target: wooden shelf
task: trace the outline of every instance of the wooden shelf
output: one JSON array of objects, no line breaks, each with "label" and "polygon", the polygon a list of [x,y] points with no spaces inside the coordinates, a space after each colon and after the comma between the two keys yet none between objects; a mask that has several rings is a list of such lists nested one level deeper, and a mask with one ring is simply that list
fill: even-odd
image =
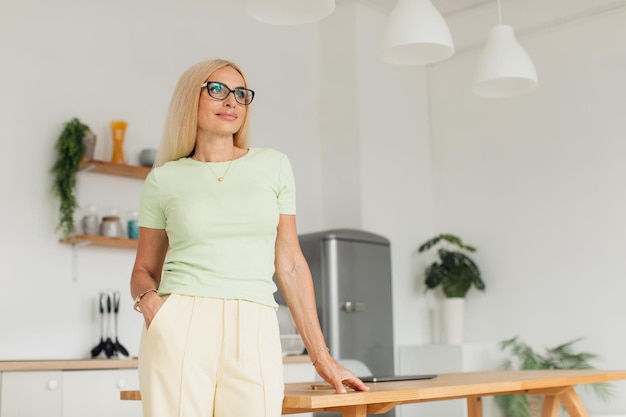
[{"label": "wooden shelf", "polygon": [[79,235],[70,237],[68,240],[62,239],[59,241],[62,243],[76,245],[108,247],[135,249],[137,248],[137,239],[117,238],[95,235]]},{"label": "wooden shelf", "polygon": [[[118,176],[144,180],[151,170],[151,167],[145,167],[136,165],[118,164],[106,161],[85,158],[81,163],[79,169],[95,173]],[[105,236],[93,235],[80,235],[74,236],[67,239],[60,239],[61,243],[77,246],[92,246],[133,249],[137,249],[137,240],[125,238],[114,238]]]},{"label": "wooden shelf", "polygon": [[147,167],[135,165],[122,164],[118,164],[106,161],[102,161],[93,159],[84,159],[80,166],[80,169],[91,172],[137,179],[145,179],[152,167]]}]

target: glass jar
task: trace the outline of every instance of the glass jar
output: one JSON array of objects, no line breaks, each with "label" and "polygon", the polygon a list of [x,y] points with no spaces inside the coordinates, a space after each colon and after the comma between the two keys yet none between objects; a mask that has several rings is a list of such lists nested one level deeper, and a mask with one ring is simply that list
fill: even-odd
[{"label": "glass jar", "polygon": [[116,238],[121,238],[123,234],[123,230],[121,221],[119,216],[115,215],[109,215],[103,217],[100,227],[100,235],[104,236]]}]

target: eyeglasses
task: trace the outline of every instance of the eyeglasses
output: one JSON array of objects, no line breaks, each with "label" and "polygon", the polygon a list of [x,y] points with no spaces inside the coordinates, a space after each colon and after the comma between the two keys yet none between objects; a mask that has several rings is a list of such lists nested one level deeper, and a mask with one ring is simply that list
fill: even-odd
[{"label": "eyeglasses", "polygon": [[219,100],[225,100],[232,92],[236,102],[242,105],[249,105],[253,100],[255,94],[253,90],[241,87],[237,87],[231,90],[229,87],[222,83],[211,81],[207,81],[200,86],[202,87],[206,87],[209,95],[213,98]]}]

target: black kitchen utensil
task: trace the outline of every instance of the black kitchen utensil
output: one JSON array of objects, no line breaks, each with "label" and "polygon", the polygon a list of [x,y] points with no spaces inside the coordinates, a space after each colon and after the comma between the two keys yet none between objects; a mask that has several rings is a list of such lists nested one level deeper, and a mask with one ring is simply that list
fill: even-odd
[{"label": "black kitchen utensil", "polygon": [[104,349],[105,345],[104,336],[104,319],[105,305],[104,307],[105,299],[104,294],[100,292],[99,297],[99,303],[100,325],[101,330],[100,335],[100,340],[99,344],[92,348],[91,353],[91,357],[94,358],[98,356]]},{"label": "black kitchen utensil", "polygon": [[114,356],[115,352],[115,346],[113,341],[111,337],[111,331],[112,303],[113,293],[109,291],[106,295],[106,300],[107,322],[107,337],[104,346],[104,351],[107,357],[110,358]]},{"label": "black kitchen utensil", "polygon": [[129,356],[127,349],[119,342],[118,337],[118,317],[120,301],[120,292],[116,291],[113,295],[114,296],[113,301],[113,307],[115,318],[115,328],[114,326],[115,343],[114,341],[116,351],[120,353],[125,356]]}]

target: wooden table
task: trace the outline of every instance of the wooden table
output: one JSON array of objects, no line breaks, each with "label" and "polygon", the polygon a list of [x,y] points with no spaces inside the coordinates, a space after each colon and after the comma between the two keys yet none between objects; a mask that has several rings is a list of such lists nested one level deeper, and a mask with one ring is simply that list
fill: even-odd
[{"label": "wooden table", "polygon": [[[626,380],[626,371],[576,370],[553,370],[551,371],[500,371],[441,374],[436,379],[428,380],[369,383],[370,392],[360,392],[350,391],[345,394],[337,394],[331,389],[313,390],[310,383],[290,383],[285,385],[285,395],[283,403],[283,414],[323,411],[341,412],[344,417],[364,417],[368,414],[376,414],[385,413],[399,404],[467,398],[468,417],[482,417],[482,408],[481,397],[487,396],[516,393],[545,395],[545,399],[542,417],[557,417],[560,403],[564,406],[571,417],[590,417],[574,389],[575,385],[622,380]],[[121,391],[121,400],[137,400],[141,397],[139,391]]]}]

